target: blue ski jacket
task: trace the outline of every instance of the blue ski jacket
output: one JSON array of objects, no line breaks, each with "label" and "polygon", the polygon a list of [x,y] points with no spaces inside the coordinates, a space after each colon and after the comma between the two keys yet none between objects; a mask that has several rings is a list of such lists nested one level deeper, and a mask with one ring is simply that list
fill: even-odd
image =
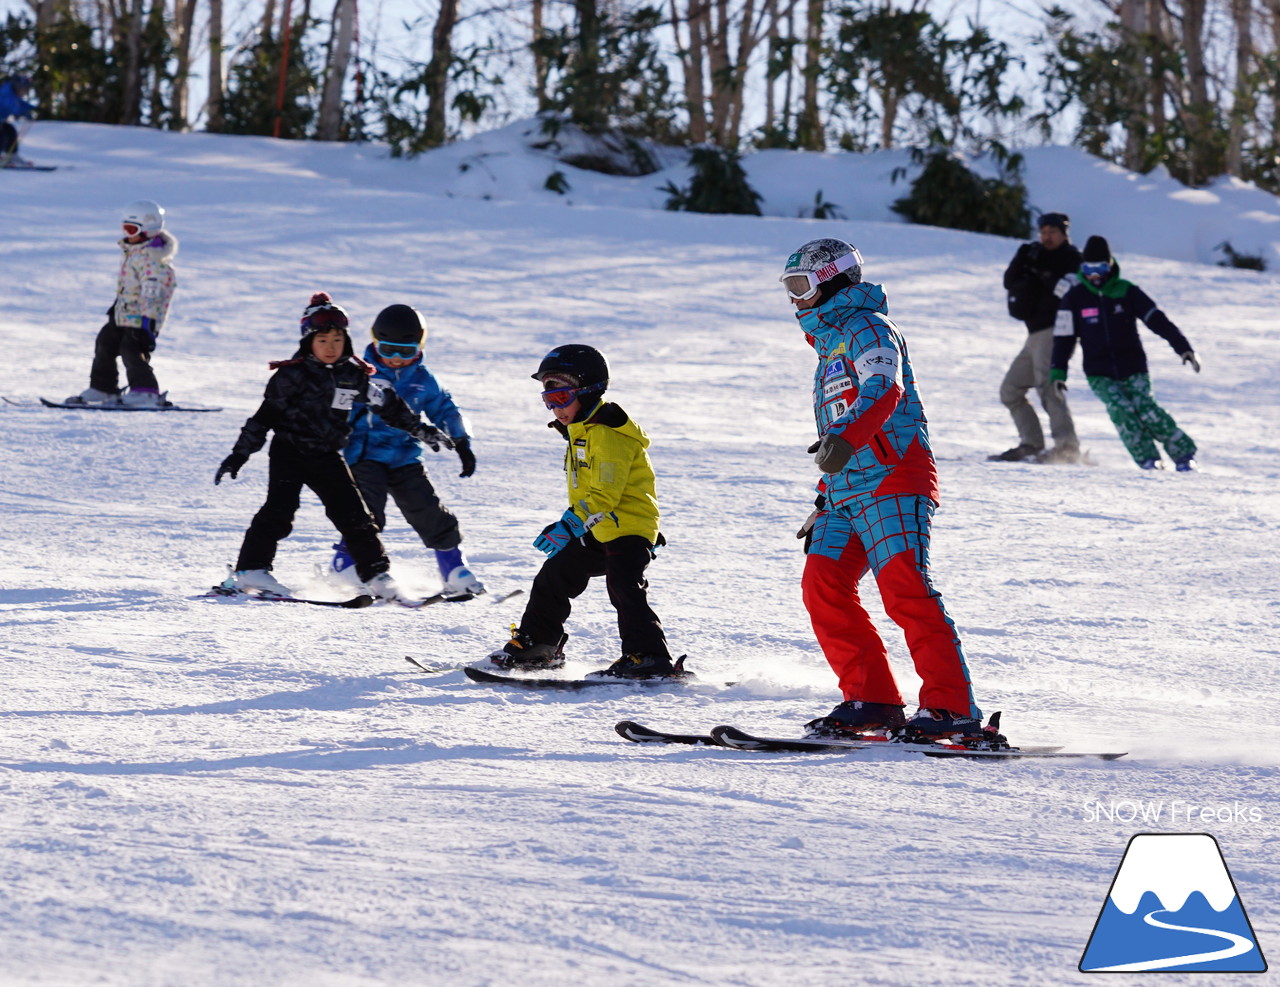
[{"label": "blue ski jacket", "polygon": [[[378,359],[375,345],[369,345],[364,354],[364,360],[375,368],[374,379],[387,382],[415,414],[425,414],[428,419],[452,439],[468,437],[468,425],[449,394],[422,361],[421,353],[410,365],[397,369],[388,368]],[[344,455],[349,465],[370,458],[395,469],[422,460],[425,447],[410,435],[385,423],[366,404],[355,404],[352,409],[350,420],[352,434],[344,450]]]},{"label": "blue ski jacket", "polygon": [[17,118],[30,118],[36,109],[34,105],[20,98],[16,93],[11,82],[7,81],[0,84],[0,121],[4,121],[11,116]]},{"label": "blue ski jacket", "polygon": [[886,294],[879,284],[861,283],[842,289],[820,306],[797,311],[796,317],[819,358],[814,377],[813,404],[818,434],[837,434],[854,448],[854,455],[841,473],[825,475],[819,489],[833,507],[845,506],[859,496],[922,495],[938,502],[937,474],[929,440],[927,423],[903,336],[889,318]]}]

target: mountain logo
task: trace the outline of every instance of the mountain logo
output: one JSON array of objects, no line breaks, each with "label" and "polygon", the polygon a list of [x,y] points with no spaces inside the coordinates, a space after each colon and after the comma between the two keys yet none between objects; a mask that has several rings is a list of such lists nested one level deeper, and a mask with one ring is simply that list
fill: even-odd
[{"label": "mountain logo", "polygon": [[1081,972],[1264,972],[1268,968],[1215,838],[1208,834],[1136,834],[1130,840],[1078,967]]}]

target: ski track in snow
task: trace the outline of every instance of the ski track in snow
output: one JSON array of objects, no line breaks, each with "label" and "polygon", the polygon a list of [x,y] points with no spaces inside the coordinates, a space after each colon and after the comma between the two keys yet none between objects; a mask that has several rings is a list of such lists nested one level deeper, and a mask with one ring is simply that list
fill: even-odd
[{"label": "ski track in snow", "polygon": [[[371,150],[42,123],[27,152],[77,169],[0,182],[0,209],[23,235],[2,241],[10,397],[64,397],[84,387],[95,333],[114,289],[116,207],[143,193],[164,203],[181,244],[179,292],[154,365],[175,398],[227,406],[221,415],[128,417],[0,406],[0,615],[6,663],[0,726],[0,982],[7,984],[521,984],[1087,983],[1075,969],[1129,835],[1142,829],[1215,833],[1265,952],[1275,950],[1280,894],[1276,725],[1280,442],[1275,277],[1134,255],[1121,263],[1189,335],[1205,366],[1194,376],[1157,336],[1144,334],[1157,396],[1202,447],[1200,474],[1139,473],[1075,365],[1069,394],[1093,468],[987,464],[1014,436],[996,390],[1024,330],[1005,316],[999,281],[1013,241],[891,224],[688,216],[553,202],[534,192],[506,202],[433,195],[430,166],[376,160]],[[323,287],[363,325],[394,300],[420,306],[431,325],[427,357],[473,423],[478,474],[462,481],[451,453],[429,458],[435,484],[460,516],[471,560],[495,592],[529,584],[541,558],[529,542],[562,508],[561,448],[528,376],[545,350],[567,339],[599,343],[614,367],[612,394],[651,434],[668,545],[650,571],[653,599],[673,645],[702,677],[737,685],[579,693],[520,692],[412,670],[402,655],[457,665],[499,644],[525,601],[351,611],[192,599],[221,577],[266,489],[266,452],[216,489],[212,474],[261,396],[268,361],[292,354],[301,307]],[[798,527],[812,500],[810,356],[773,279],[788,250],[817,235],[844,235],[860,246],[908,340],[931,422],[943,489],[933,551],[934,576],[966,644],[979,702],[1016,742],[1131,751],[1119,762],[973,764],[889,756],[770,754],[628,745],[612,732],[619,718],[688,731],[728,722],[763,733],[789,733],[840,699],[800,604]],[[334,532],[307,494],[292,537],[282,544],[276,573],[295,590],[320,593]],[[1260,808],[1261,822],[1089,822],[1084,803],[1127,799]],[[576,603],[568,652],[590,666],[613,660],[617,630],[601,584]],[[394,510],[385,540],[407,591],[435,591],[434,563]],[[899,633],[878,616],[907,696],[917,688]]]}]

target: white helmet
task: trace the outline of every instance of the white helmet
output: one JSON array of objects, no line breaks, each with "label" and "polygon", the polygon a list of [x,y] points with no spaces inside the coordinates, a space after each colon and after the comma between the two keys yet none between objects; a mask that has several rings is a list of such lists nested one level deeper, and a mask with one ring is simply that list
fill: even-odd
[{"label": "white helmet", "polygon": [[844,273],[850,283],[856,284],[861,281],[863,259],[858,249],[845,241],[834,238],[821,238],[806,242],[789,256],[780,279],[792,299],[807,300],[817,297],[820,291],[820,285]]},{"label": "white helmet", "polygon": [[138,226],[141,232],[154,236],[164,228],[164,222],[165,210],[155,201],[143,199],[132,202],[123,210],[121,222]]}]

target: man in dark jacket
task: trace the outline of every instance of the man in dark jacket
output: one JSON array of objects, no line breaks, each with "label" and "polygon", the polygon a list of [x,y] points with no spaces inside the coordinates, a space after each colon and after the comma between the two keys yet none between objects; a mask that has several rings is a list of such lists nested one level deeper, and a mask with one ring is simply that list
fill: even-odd
[{"label": "man in dark jacket", "polygon": [[1085,246],[1079,282],[1062,297],[1055,327],[1051,374],[1054,388],[1065,395],[1068,365],[1079,339],[1083,352],[1083,367],[1090,387],[1102,401],[1133,459],[1144,469],[1164,468],[1155,442],[1161,443],[1179,471],[1195,470],[1196,444],[1153,399],[1145,352],[1137,331],[1138,318],[1169,343],[1175,352],[1198,373],[1201,365],[1187,338],[1140,288],[1120,277],[1120,264],[1112,257],[1108,242],[1102,236],[1091,236]]},{"label": "man in dark jacket", "polygon": [[[1010,314],[1026,323],[1028,338],[1010,366],[1000,388],[1000,398],[1011,413],[1020,438],[1017,446],[989,458],[1009,462],[1036,459],[1045,462],[1078,462],[1080,453],[1074,425],[1066,399],[1050,386],[1049,373],[1053,341],[1052,333],[1060,297],[1074,284],[1081,253],[1069,240],[1069,219],[1064,213],[1046,213],[1040,218],[1039,241],[1021,246],[1003,276]],[[1033,386],[1048,417],[1054,448],[1046,453],[1044,436],[1038,416],[1026,395]]]}]

